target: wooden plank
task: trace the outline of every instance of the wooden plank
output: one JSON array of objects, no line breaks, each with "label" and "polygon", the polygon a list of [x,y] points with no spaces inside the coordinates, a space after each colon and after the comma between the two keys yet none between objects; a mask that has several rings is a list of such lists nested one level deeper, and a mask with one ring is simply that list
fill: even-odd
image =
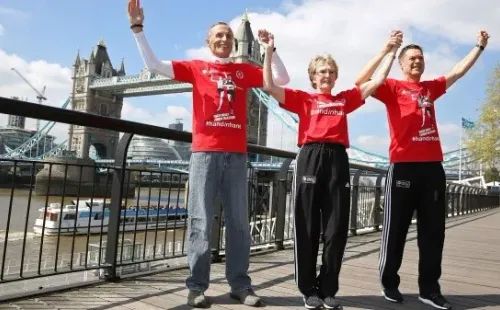
[{"label": "wooden plank", "polygon": [[[456,309],[500,309],[500,236],[500,212],[494,210],[448,219],[443,260],[443,274],[440,282],[442,287],[443,293]],[[66,292],[53,293],[34,298],[17,301],[4,306],[15,308],[38,306],[49,309],[190,309],[186,305],[188,291],[185,287],[185,281],[188,271],[184,269],[124,280],[117,283],[107,283]],[[349,239],[344,262],[341,272],[340,289],[337,297],[346,310],[351,309],[422,309],[427,308],[418,301],[418,260],[419,254],[416,228],[414,224],[409,230],[403,263],[400,270],[401,282],[400,288],[405,297],[405,303],[400,305],[389,302],[382,298],[378,270],[378,259],[380,243],[380,233],[353,237]],[[252,257],[249,272],[256,292],[262,299],[267,309],[304,309],[303,301],[294,282],[294,273],[293,250],[286,250]],[[225,264],[212,264],[211,273],[211,282],[206,294],[211,302],[211,309],[249,309],[229,297],[229,286],[225,278]],[[318,266],[321,261],[321,253],[318,254]]]}]

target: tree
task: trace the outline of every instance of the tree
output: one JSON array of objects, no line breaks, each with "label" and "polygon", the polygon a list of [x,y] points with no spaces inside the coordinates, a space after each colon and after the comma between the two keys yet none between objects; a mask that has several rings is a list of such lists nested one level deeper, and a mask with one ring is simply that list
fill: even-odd
[{"label": "tree", "polygon": [[500,173],[498,169],[494,167],[493,167],[485,170],[484,176],[485,182],[500,181]]},{"label": "tree", "polygon": [[493,70],[486,89],[486,99],[484,103],[480,108],[480,114],[477,121],[472,128],[467,131],[467,137],[465,145],[473,158],[477,161],[483,163],[486,167],[491,169],[500,165],[500,62]]}]

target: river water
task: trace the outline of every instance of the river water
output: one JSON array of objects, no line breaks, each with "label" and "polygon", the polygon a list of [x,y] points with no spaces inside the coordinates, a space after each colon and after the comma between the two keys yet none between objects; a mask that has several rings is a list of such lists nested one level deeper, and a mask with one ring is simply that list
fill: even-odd
[{"label": "river water", "polygon": [[[46,196],[40,196],[30,195],[30,189],[24,189],[0,189],[0,253],[6,257],[3,266],[3,276],[18,274],[22,257],[23,247],[25,248],[23,267],[24,272],[29,272],[37,269],[40,262],[42,269],[54,270],[56,262],[56,253],[60,253],[57,257],[57,268],[69,265],[71,261],[71,253],[73,253],[73,265],[83,264],[88,252],[94,250],[105,247],[106,233],[102,234],[67,236],[44,236],[42,241],[42,236],[33,234],[33,226],[40,213],[39,209],[44,208],[47,203],[55,202],[64,204],[70,204],[78,197],[70,197]],[[152,230],[145,232],[128,232],[123,235],[125,242],[139,245],[140,251],[156,243],[155,251],[160,258],[169,248],[179,254],[187,233],[184,229],[170,230],[160,229],[156,232]],[[160,205],[170,204],[175,207],[178,196],[179,206],[184,207],[184,190],[174,190],[162,189],[161,194],[159,189],[144,188],[136,191],[136,196],[127,200],[127,206],[138,205],[147,206],[149,197],[149,206],[157,205],[160,199]],[[90,197],[80,197],[80,200],[90,199]],[[4,242],[8,231],[8,243]],[[12,204],[11,211],[9,222],[9,208]]]}]

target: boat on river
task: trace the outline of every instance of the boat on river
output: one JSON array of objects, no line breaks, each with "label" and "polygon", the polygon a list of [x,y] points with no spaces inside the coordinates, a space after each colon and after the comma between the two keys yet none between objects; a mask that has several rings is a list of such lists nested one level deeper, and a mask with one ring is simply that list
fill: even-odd
[{"label": "boat on river", "polygon": [[[63,206],[59,203],[51,203],[45,208],[39,208],[40,214],[36,220],[33,229],[34,233],[38,235],[81,235],[107,233],[108,229],[110,214],[109,204],[102,199],[72,201],[72,203]],[[185,207],[179,206],[180,202],[174,199],[170,205],[131,206],[127,207],[122,206],[120,213],[120,231],[168,230],[186,227],[187,211]]]}]

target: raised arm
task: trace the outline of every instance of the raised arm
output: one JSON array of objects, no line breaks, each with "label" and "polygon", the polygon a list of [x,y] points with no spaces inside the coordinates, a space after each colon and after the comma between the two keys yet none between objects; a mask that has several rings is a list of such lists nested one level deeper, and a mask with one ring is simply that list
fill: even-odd
[{"label": "raised arm", "polygon": [[128,13],[132,31],[133,31],[139,51],[146,67],[150,71],[173,79],[174,75],[173,66],[171,61],[162,61],[158,60],[147,41],[143,31],[143,23],[144,19],[143,10],[140,6],[140,0],[128,0]]},{"label": "raised arm", "polygon": [[474,64],[479,57],[486,46],[489,38],[489,34],[485,31],[480,31],[478,34],[478,38],[476,46],[471,50],[467,56],[454,66],[452,70],[447,74],[445,75],[446,81],[446,87],[447,89],[453,85],[457,80],[465,75]]},{"label": "raised arm", "polygon": [[396,45],[392,47],[389,53],[385,54],[385,61],[380,68],[376,76],[372,79],[359,85],[361,92],[362,98],[365,99],[375,92],[378,87],[384,82],[387,77],[396,56],[396,53],[399,47]]},{"label": "raised arm", "polygon": [[273,80],[272,68],[272,64],[271,64],[273,56],[274,50],[274,36],[269,32],[269,39],[267,43],[265,42],[261,43],[265,46],[265,54],[263,68],[263,78],[264,90],[270,93],[270,95],[274,97],[279,103],[284,103],[285,99],[285,91],[283,87],[277,86]]},{"label": "raised arm", "polygon": [[[290,80],[288,73],[279,55],[275,51],[274,47],[271,59],[271,64],[270,64],[272,76],[274,83],[281,86],[286,85]],[[259,29],[258,34],[259,39],[264,46],[267,46],[269,42],[271,33],[265,29]],[[268,54],[266,49],[264,57]]]},{"label": "raised arm", "polygon": [[285,86],[288,82],[289,84],[290,79],[287,70],[278,54],[273,49],[270,66],[271,66],[271,71],[273,80],[276,85]]},{"label": "raised arm", "polygon": [[402,43],[402,38],[403,34],[402,31],[396,30],[392,31],[389,39],[384,47],[374,58],[369,61],[359,74],[354,83],[358,86],[370,80],[378,67],[384,58],[392,49],[395,46],[400,47]]}]

